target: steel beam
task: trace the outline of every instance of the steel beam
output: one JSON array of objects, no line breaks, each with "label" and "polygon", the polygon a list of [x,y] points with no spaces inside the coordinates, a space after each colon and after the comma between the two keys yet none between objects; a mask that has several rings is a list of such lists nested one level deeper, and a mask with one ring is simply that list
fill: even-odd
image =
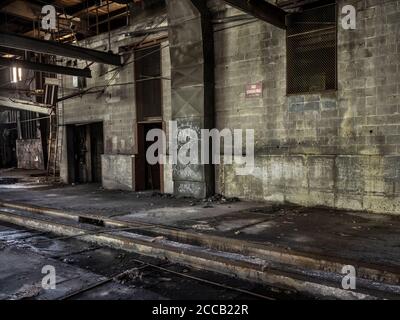
[{"label": "steel beam", "polygon": [[91,70],[88,68],[84,69],[80,69],[61,66],[33,62],[21,60],[14,59],[0,58],[0,66],[10,67],[19,67],[25,69],[43,72],[56,74],[60,74],[80,77],[91,78]]},{"label": "steel beam", "polygon": [[45,105],[28,101],[18,100],[11,99],[7,97],[0,97],[0,107],[3,107],[15,109],[28,111],[49,115],[51,114],[51,108]]},{"label": "steel beam", "polygon": [[226,3],[255,17],[271,24],[282,29],[286,29],[286,12],[280,8],[264,0],[224,0]]},{"label": "steel beam", "polygon": [[53,41],[49,41],[37,39],[16,34],[1,32],[0,35],[0,46],[31,51],[39,53],[73,58],[118,66],[122,65],[120,56],[116,54],[98,51],[96,50],[80,47],[67,44],[58,43]]}]

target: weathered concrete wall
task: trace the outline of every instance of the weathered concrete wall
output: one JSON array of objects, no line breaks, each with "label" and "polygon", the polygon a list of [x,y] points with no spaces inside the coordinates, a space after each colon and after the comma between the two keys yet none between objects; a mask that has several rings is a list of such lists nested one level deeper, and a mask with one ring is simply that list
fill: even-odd
[{"label": "weathered concrete wall", "polygon": [[[91,93],[65,101],[63,106],[64,110],[64,124],[81,124],[97,122],[102,122],[104,129],[104,155],[102,159],[102,166],[108,170],[103,172],[103,183],[105,188],[112,189],[129,189],[133,190],[135,185],[134,174],[131,161],[126,159],[134,159],[137,148],[136,133],[136,112],[134,62],[133,50],[123,55],[125,65],[121,68],[95,63],[91,67],[93,78],[87,80],[87,88],[91,88]],[[149,14],[142,13],[135,17],[132,26],[116,30],[111,33],[111,48],[114,53],[118,53],[124,47],[137,45],[144,40],[148,41],[159,38],[161,33],[152,33],[146,36],[133,37],[128,34],[135,31],[154,28],[167,27],[167,22],[164,8],[160,8],[156,10],[151,10]],[[162,49],[162,65],[163,75],[167,78],[163,79],[163,109],[166,115],[164,121],[170,119],[170,73],[168,40],[162,40],[161,45]],[[108,51],[108,33],[81,41],[83,46],[103,51]],[[63,182],[68,182],[67,143],[66,130],[62,130],[63,140],[61,166],[61,177]],[[64,77],[65,95],[78,91],[73,88],[72,77]],[[80,67],[85,67],[86,63],[80,62]],[[124,171],[126,175],[122,177]]]},{"label": "weathered concrete wall", "polygon": [[[333,93],[290,96],[286,96],[286,40],[284,31],[262,22],[258,22],[217,32],[215,36],[216,58],[216,119],[218,128],[255,129],[256,141],[256,169],[253,175],[242,177],[236,175],[234,166],[218,166],[218,190],[230,196],[262,200],[286,201],[307,205],[323,205],[331,207],[389,213],[400,213],[400,71],[400,4],[398,0],[387,1],[338,1],[339,11],[344,4],[354,4],[357,9],[357,30],[347,31],[338,26],[338,91]],[[219,18],[239,14],[236,10],[226,7],[221,1],[209,1],[215,17]],[[245,99],[245,84],[263,82],[264,86],[263,98]]]},{"label": "weathered concrete wall", "polygon": [[[256,170],[248,176],[238,176],[234,165],[223,165],[216,167],[216,191],[231,196],[260,200],[287,201],[311,206],[320,205],[341,208],[391,213],[400,213],[400,112],[399,32],[400,26],[400,6],[398,0],[383,1],[339,1],[339,10],[345,4],[354,4],[357,9],[357,30],[347,31],[338,26],[338,92],[286,96],[286,32],[260,21],[230,28],[234,23],[215,26],[215,119],[217,129],[255,129]],[[109,72],[114,67],[94,64],[95,78],[87,82],[89,87],[102,87],[108,83],[112,84],[101,94],[92,94],[65,102],[65,123],[104,122],[105,138],[105,154],[103,164],[111,174],[104,178],[110,188],[119,188],[121,172],[126,171],[131,183],[123,182],[122,186],[134,186],[134,173],[130,175],[131,165],[128,160],[120,172],[118,163],[135,154],[136,136],[134,125],[136,118],[134,85],[120,86],[115,84],[134,81],[133,64],[128,64],[117,73]],[[163,100],[164,122],[181,119],[183,124],[194,117],[185,102],[181,114],[179,105],[171,106],[171,97],[178,98],[171,91],[171,81],[165,80]],[[179,182],[179,172],[171,166],[164,166],[164,191],[184,193],[186,183],[174,184],[173,179]],[[215,19],[244,14],[217,0],[209,0],[208,4]],[[262,81],[264,89],[263,98],[245,98],[245,85]],[[162,49],[162,71],[165,78],[177,77],[171,71],[170,48]],[[119,47],[132,43],[134,39],[123,37],[124,29],[112,33],[112,50],[117,51]],[[85,41],[89,47],[107,50],[107,34]],[[195,174],[188,180],[201,182],[198,194],[204,194],[204,176],[202,170],[195,170]],[[62,174],[66,182],[66,160],[63,156]],[[71,91],[72,79],[66,78],[66,83]],[[185,85],[177,83],[175,88],[184,90]],[[202,117],[199,128],[206,127]],[[161,46],[169,45],[167,40]],[[135,30],[134,26],[126,30]]]},{"label": "weathered concrete wall", "polygon": [[[214,124],[214,77],[213,32],[211,22],[211,17],[204,1],[198,0],[167,0],[171,61],[172,119],[177,122],[178,130],[181,134],[189,129],[195,131],[199,137],[202,129],[211,129]],[[191,196],[199,198],[204,198],[214,193],[214,173],[211,166],[191,164],[187,165],[179,163],[173,167],[174,194],[184,196]],[[187,142],[178,139],[178,149]]]},{"label": "weathered concrete wall", "polygon": [[33,169],[44,170],[45,166],[43,156],[43,152],[42,143],[41,139],[27,139],[23,140],[16,140],[16,149],[18,165],[18,169]]},{"label": "weathered concrete wall", "polygon": [[105,189],[116,190],[134,190],[135,160],[135,156],[113,155],[102,155],[102,184]]}]

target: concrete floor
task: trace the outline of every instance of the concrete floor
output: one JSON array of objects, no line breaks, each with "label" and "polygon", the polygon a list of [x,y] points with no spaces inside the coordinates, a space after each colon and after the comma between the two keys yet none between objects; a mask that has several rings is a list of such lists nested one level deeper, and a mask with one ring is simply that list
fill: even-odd
[{"label": "concrete floor", "polygon": [[[206,298],[210,300],[257,300],[261,298],[199,281],[149,267],[143,267],[143,264],[153,264],[192,277],[203,279],[221,284],[229,283],[230,286],[275,299],[305,299],[310,297],[302,296],[285,292],[279,292],[268,287],[210,272],[198,270],[174,264],[161,260],[119,250],[98,246],[74,239],[61,239],[51,234],[34,231],[1,222],[0,227],[0,300],[56,300],[68,298],[75,300],[202,300]],[[56,273],[56,290],[43,290],[42,285],[42,268],[49,265],[54,266]],[[107,278],[112,280],[103,283]],[[88,288],[92,288],[87,291],[81,291]],[[94,288],[98,284],[102,284]]]},{"label": "concrete floor", "polygon": [[357,261],[396,267],[400,267],[400,217],[389,215],[379,215],[359,212],[339,211],[322,208],[306,208],[293,206],[275,205],[270,203],[242,202],[232,199],[212,199],[208,201],[201,201],[187,198],[179,199],[173,197],[150,193],[136,193],[104,190],[98,185],[56,186],[45,185],[42,179],[38,178],[34,172],[14,170],[0,173],[0,177],[5,181],[9,178],[18,179],[0,183],[0,199],[4,201],[14,201],[48,207],[97,214],[125,221],[137,221],[153,223],[222,236],[229,238],[242,239],[301,252],[350,259]]},{"label": "concrete floor", "polygon": [[[70,254],[83,248],[89,249],[87,245],[82,246],[76,242],[66,242],[54,240],[40,233],[11,226],[0,225],[0,281],[1,285],[0,300],[13,300],[30,299],[49,300],[58,299],[70,293],[105,280],[107,278],[100,274],[85,269],[67,262],[73,261]],[[96,297],[102,299],[112,298],[117,299],[165,299],[164,297],[147,290],[139,289],[134,290],[118,283],[111,283],[101,289],[101,293],[97,290]],[[56,290],[43,290],[42,285],[42,278],[46,275],[42,274],[42,268],[49,265],[54,267],[56,272]],[[56,255],[61,255],[58,259]]]}]

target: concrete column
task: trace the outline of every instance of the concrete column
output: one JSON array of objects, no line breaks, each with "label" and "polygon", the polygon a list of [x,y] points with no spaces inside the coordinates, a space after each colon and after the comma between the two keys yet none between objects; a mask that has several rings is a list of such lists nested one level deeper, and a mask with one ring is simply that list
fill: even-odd
[{"label": "concrete column", "polygon": [[[172,119],[178,123],[178,132],[189,128],[195,130],[200,138],[202,129],[209,129],[214,127],[214,58],[213,31],[210,14],[206,6],[206,1],[200,0],[167,0],[167,5],[169,24],[172,86]],[[193,196],[201,199],[214,193],[214,170],[212,165],[185,165],[178,163],[173,169],[174,190],[175,194],[185,196]]]}]

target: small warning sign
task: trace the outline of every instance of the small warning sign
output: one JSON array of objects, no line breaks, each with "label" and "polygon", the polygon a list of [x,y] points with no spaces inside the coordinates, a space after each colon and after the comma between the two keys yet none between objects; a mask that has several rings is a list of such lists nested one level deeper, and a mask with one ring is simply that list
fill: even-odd
[{"label": "small warning sign", "polygon": [[253,84],[250,84],[246,85],[246,98],[261,98],[263,95],[263,84],[261,83],[257,83]]}]

